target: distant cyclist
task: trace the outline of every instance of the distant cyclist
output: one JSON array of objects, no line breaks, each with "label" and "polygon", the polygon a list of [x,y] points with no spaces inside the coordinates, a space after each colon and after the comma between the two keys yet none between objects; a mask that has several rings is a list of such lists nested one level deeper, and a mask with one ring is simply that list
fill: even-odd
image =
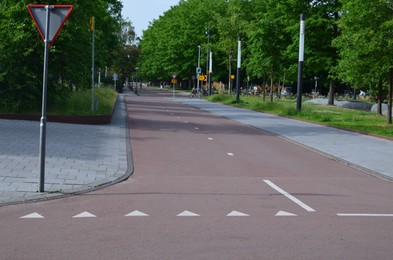
[{"label": "distant cyclist", "polygon": [[193,87],[191,93],[191,98],[195,98],[196,97],[197,91],[195,87]]}]

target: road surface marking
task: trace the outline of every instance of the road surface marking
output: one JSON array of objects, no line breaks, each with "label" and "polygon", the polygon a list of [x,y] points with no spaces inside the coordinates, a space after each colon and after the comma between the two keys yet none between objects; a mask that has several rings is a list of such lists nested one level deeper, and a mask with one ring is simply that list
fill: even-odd
[{"label": "road surface marking", "polygon": [[231,156],[235,156],[234,155],[233,153],[227,153],[227,155]]},{"label": "road surface marking", "polygon": [[243,217],[250,216],[250,215],[237,211],[233,211],[231,212],[225,216],[234,217]]},{"label": "road surface marking", "polygon": [[149,215],[140,211],[136,210],[124,216],[129,217],[142,217],[149,216]]},{"label": "road surface marking", "polygon": [[211,138],[208,138],[208,140],[210,140],[211,141],[215,139]]},{"label": "road surface marking", "polygon": [[192,217],[201,216],[198,214],[194,213],[187,210],[184,211],[176,216],[185,217]]},{"label": "road surface marking", "polygon": [[300,206],[304,209],[309,212],[315,212],[315,210],[298,199],[282,189],[269,180],[264,180],[264,182],[277,191]]},{"label": "road surface marking", "polygon": [[22,219],[40,219],[44,218],[43,216],[35,212],[30,214],[29,214],[25,216],[19,217]]},{"label": "road surface marking", "polygon": [[280,211],[274,216],[298,216],[295,214],[284,211]]},{"label": "road surface marking", "polygon": [[85,211],[86,212],[83,212],[77,215],[73,216],[73,218],[95,218],[96,216],[90,213]]},{"label": "road surface marking", "polygon": [[198,127],[194,127],[195,130],[199,130],[199,128]]},{"label": "road surface marking", "polygon": [[393,214],[376,214],[360,213],[337,213],[337,216],[350,217],[393,217]]}]

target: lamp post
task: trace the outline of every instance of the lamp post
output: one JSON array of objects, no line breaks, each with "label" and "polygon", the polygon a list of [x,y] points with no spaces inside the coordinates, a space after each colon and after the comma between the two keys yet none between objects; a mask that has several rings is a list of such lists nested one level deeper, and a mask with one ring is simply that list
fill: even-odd
[{"label": "lamp post", "polygon": [[240,78],[241,70],[241,36],[239,33],[238,40],[238,50],[237,67],[237,73],[236,90],[236,102],[239,102],[240,100],[240,86],[241,82]]},{"label": "lamp post", "polygon": [[305,30],[305,15],[301,13],[300,20],[300,27],[299,48],[299,56],[298,73],[297,94],[297,111],[301,111],[303,81],[303,71],[304,51]]},{"label": "lamp post", "polygon": [[[206,74],[209,78],[209,54],[211,53],[210,44],[210,40],[211,36],[210,31],[210,26],[209,24],[206,30],[206,33],[208,38],[207,47],[207,55],[206,68],[207,72]],[[211,95],[210,90],[209,88],[209,95]]]},{"label": "lamp post", "polygon": [[314,92],[316,96],[318,84],[318,77],[316,76],[314,77],[315,83],[315,87]]},{"label": "lamp post", "polygon": [[210,50],[209,68],[209,74],[208,78],[209,82],[209,95],[212,95],[212,84],[211,86],[212,80],[212,67],[213,61],[212,56],[213,58],[212,54],[212,51]]}]

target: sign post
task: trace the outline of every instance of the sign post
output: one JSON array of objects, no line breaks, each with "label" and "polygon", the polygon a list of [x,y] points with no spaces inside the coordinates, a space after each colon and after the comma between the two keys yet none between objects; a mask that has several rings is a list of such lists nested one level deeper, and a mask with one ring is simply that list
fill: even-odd
[{"label": "sign post", "polygon": [[45,44],[44,58],[43,79],[42,108],[42,114],[40,122],[40,149],[39,153],[40,167],[40,173],[39,192],[44,192],[45,176],[45,162],[46,140],[46,115],[47,93],[48,70],[49,50],[56,38],[65,22],[71,13],[73,8],[72,6],[48,5],[32,5],[32,4],[27,7]]},{"label": "sign post", "polygon": [[118,79],[118,74],[117,73],[113,73],[112,77],[113,75],[114,87],[116,91],[117,85],[116,87],[117,84],[116,83]]},{"label": "sign post", "polygon": [[198,64],[196,72],[198,73],[196,73],[197,75],[197,93],[199,93],[200,80],[199,77],[202,71],[200,65],[200,58],[201,50],[201,46],[198,46]]},{"label": "sign post", "polygon": [[92,34],[92,66],[91,70],[92,74],[91,73],[92,81],[92,111],[94,114],[94,87],[95,79],[94,75],[95,71],[95,19],[96,18],[92,17],[90,19],[90,30]]},{"label": "sign post", "polygon": [[171,83],[173,84],[173,99],[175,99],[175,86],[177,83],[176,75],[174,74],[172,77]]}]

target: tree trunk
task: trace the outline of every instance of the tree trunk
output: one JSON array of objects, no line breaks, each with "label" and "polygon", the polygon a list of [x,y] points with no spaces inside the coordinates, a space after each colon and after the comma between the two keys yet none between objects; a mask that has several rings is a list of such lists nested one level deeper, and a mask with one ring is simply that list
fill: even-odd
[{"label": "tree trunk", "polygon": [[388,105],[387,118],[387,122],[388,124],[392,124],[392,96],[393,78],[393,70],[391,67],[389,70],[389,79],[388,96]]},{"label": "tree trunk", "polygon": [[329,94],[328,105],[332,105],[333,107],[334,103],[334,99],[335,91],[336,83],[334,79],[331,79],[330,81]]},{"label": "tree trunk", "polygon": [[382,94],[382,78],[380,77],[378,84],[378,93],[377,100],[378,98],[377,103],[378,103],[377,108],[377,113],[381,115],[382,115],[382,104],[383,100],[381,99],[383,99]]}]

